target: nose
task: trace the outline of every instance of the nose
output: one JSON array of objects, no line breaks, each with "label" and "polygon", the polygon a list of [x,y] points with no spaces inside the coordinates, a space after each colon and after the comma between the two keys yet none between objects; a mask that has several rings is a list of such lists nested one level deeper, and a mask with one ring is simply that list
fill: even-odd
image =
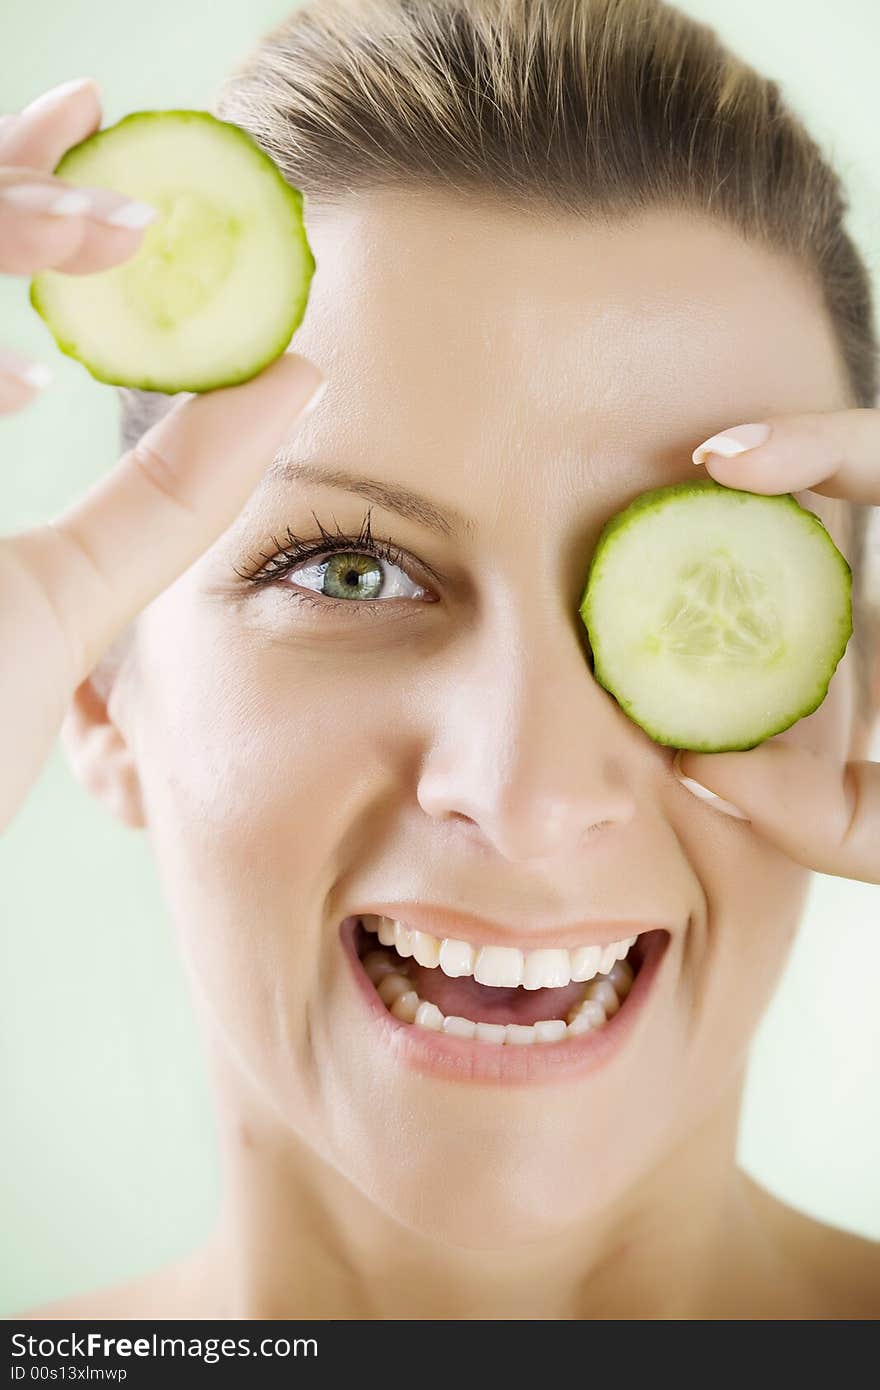
[{"label": "nose", "polygon": [[438,819],[464,819],[502,856],[515,862],[542,861],[578,850],[591,832],[627,824],[634,815],[635,799],[623,780],[626,754],[639,732],[594,677],[585,650],[585,633],[577,614],[517,613],[494,621],[491,634],[484,628],[438,688],[437,736],[423,763],[418,786],[418,802],[426,813]]}]

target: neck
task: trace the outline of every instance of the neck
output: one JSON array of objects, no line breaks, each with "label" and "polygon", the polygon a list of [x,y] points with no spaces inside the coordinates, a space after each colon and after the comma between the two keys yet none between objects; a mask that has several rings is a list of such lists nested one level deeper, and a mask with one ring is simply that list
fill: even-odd
[{"label": "neck", "polygon": [[611,1207],[541,1241],[489,1250],[461,1249],[412,1231],[380,1208],[296,1134],[258,1104],[243,1078],[222,1064],[219,1117],[225,1182],[221,1214],[208,1245],[194,1258],[193,1277],[208,1316],[241,1319],[331,1318],[392,1320],[689,1318],[724,1315],[732,1303],[765,1306],[777,1272],[749,1195],[750,1184],[737,1169],[735,1158],[741,1075],[712,1111]]}]

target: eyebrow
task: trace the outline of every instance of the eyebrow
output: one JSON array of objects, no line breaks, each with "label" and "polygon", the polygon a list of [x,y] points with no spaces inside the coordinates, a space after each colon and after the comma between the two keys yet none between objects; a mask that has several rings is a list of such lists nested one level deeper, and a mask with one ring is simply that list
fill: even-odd
[{"label": "eyebrow", "polygon": [[441,508],[425,495],[398,484],[357,474],[338,467],[322,467],[303,461],[294,460],[281,453],[267,473],[266,479],[287,482],[304,482],[342,490],[358,495],[446,537],[475,536],[476,525],[460,511],[450,506]]}]

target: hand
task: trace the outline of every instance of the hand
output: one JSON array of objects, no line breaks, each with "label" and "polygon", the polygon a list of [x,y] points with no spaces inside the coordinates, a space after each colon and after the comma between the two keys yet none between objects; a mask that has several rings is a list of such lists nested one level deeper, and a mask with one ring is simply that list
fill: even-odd
[{"label": "hand", "polygon": [[[749,751],[708,754],[680,750],[672,767],[739,809],[756,830],[797,862],[818,872],[880,884],[880,764],[858,759],[844,764],[795,744],[770,740]],[[775,494],[811,489],[822,495],[880,506],[880,409],[860,408],[823,413],[766,418],[769,432],[760,424],[741,425],[713,437],[694,451],[693,461],[704,464],[720,484],[758,493]]]},{"label": "hand", "polygon": [[[318,367],[288,350],[247,383],[182,398],[85,496],[52,521],[0,540],[0,830],[5,826],[36,776],[59,729],[72,693],[131,619],[194,562],[233,521],[324,379]],[[48,265],[75,274],[101,269],[134,253],[140,244],[140,232],[103,225],[90,216],[56,216],[9,205],[2,194],[18,178],[34,187],[54,183],[39,171],[55,164],[64,150],[100,126],[101,113],[94,84],[88,82],[43,108],[0,119],[0,269],[28,275]],[[0,366],[0,411],[14,409],[29,400],[33,390],[10,373],[8,356]],[[127,201],[110,193],[114,207]]]},{"label": "hand", "polygon": [[[0,271],[28,276],[49,267],[73,275],[102,270],[131,257],[140,247],[148,217],[152,220],[155,210],[106,189],[75,186],[50,175],[65,152],[101,127],[101,110],[94,81],[90,79],[65,90],[66,84],[45,94],[19,114],[0,116]],[[31,363],[13,351],[0,348],[0,415],[20,409],[32,399],[36,390],[50,379],[49,369],[40,363]],[[128,225],[116,225],[107,218],[124,218]]]}]

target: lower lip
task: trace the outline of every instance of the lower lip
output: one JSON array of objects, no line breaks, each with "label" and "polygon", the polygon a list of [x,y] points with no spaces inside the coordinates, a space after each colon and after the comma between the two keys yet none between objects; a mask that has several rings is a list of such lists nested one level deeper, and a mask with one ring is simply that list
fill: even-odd
[{"label": "lower lip", "polygon": [[619,1052],[634,1029],[650,995],[670,938],[667,930],[656,930],[644,934],[644,957],[630,991],[617,1013],[598,1029],[553,1043],[535,1043],[523,1046],[489,1043],[450,1035],[399,1020],[387,1010],[363,968],[354,943],[358,916],[344,918],[339,931],[344,952],[351,964],[356,988],[364,1001],[380,1040],[403,1065],[423,1074],[464,1083],[491,1084],[545,1084],[587,1076],[608,1062]]}]

